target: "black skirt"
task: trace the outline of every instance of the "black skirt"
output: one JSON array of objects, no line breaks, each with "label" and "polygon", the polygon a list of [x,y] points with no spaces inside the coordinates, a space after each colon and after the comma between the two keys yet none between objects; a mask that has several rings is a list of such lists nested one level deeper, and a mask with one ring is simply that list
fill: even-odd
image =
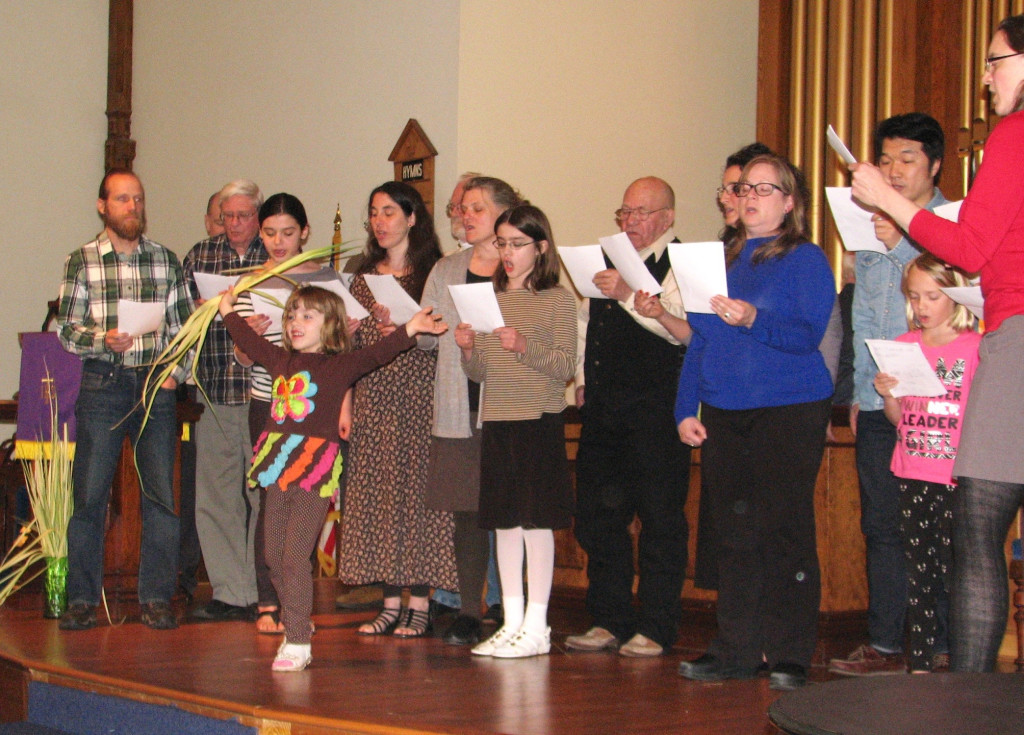
[{"label": "black skirt", "polygon": [[565,445],[563,414],[543,414],[539,419],[520,421],[491,421],[483,423],[479,520],[480,527],[488,530],[521,527],[526,528],[562,529],[570,526],[574,508],[573,497]]}]

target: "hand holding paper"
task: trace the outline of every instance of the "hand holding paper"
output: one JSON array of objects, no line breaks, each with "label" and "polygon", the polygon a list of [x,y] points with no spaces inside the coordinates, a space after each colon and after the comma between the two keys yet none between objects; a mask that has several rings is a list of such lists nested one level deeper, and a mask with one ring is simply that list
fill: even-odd
[{"label": "hand holding paper", "polygon": [[594,276],[599,272],[607,268],[600,244],[582,246],[568,247],[558,247],[557,251],[571,278],[578,292],[585,298],[606,298],[593,283]]},{"label": "hand holding paper", "polygon": [[163,323],[163,317],[166,306],[163,302],[140,302],[120,299],[117,307],[118,319],[118,331],[133,336],[137,336],[157,331]]},{"label": "hand holding paper", "polygon": [[608,256],[621,276],[632,291],[642,290],[652,295],[660,294],[663,289],[647,269],[626,233],[620,232],[613,236],[599,238],[601,247]]},{"label": "hand holding paper", "polygon": [[376,300],[389,308],[394,324],[405,324],[420,310],[420,306],[402,287],[392,274],[386,275],[365,275],[364,277],[367,285]]},{"label": "hand holding paper", "polygon": [[866,343],[880,371],[896,378],[898,382],[891,390],[892,397],[913,396],[931,397],[946,396],[947,390],[938,378],[918,344],[885,340],[867,339]]},{"label": "hand holding paper", "polygon": [[448,285],[449,290],[452,297],[461,322],[471,325],[474,331],[484,333],[490,333],[499,328],[505,326],[492,284],[487,282],[484,283]]},{"label": "hand holding paper", "polygon": [[713,313],[710,303],[711,296],[728,294],[724,250],[722,241],[692,243],[669,243],[668,250],[673,273],[679,288],[682,303],[687,311],[699,313]]}]

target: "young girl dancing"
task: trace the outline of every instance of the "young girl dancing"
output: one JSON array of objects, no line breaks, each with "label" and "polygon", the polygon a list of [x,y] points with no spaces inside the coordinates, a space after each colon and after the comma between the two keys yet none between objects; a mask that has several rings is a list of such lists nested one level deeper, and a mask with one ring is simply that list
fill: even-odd
[{"label": "young girl dancing", "polygon": [[[570,293],[559,285],[559,265],[548,220],[539,209],[525,203],[503,212],[496,222],[497,245],[502,263],[493,280],[505,325],[490,334],[477,335],[470,324],[460,323],[455,335],[467,377],[483,384],[480,413],[482,422],[479,520],[481,528],[494,529],[505,622],[492,636],[472,649],[472,654],[514,659],[548,653],[550,644],[547,609],[554,569],[554,529],[568,528],[573,510],[564,436],[565,387],[575,370],[576,340],[575,302]],[[529,602],[525,604],[522,572],[525,545]]]},{"label": "young girl dancing", "polygon": [[280,598],[285,637],[271,668],[275,671],[294,672],[303,670],[311,661],[312,582],[309,564],[327,509],[338,490],[342,466],[338,433],[338,417],[344,395],[356,379],[386,363],[414,345],[416,333],[442,334],[448,327],[430,315],[430,308],[419,311],[407,324],[373,346],[352,352],[343,302],[334,292],[308,285],[295,290],[286,302],[282,323],[283,347],[274,346],[255,332],[233,309],[236,297],[231,288],[222,295],[219,310],[234,341],[245,354],[266,368],[273,380],[271,408],[265,429],[256,445],[248,482],[266,489],[265,553],[274,586]]},{"label": "young girl dancing", "polygon": [[961,433],[964,410],[977,365],[981,335],[974,331],[974,316],[939,289],[969,285],[963,274],[926,253],[907,265],[902,287],[907,300],[907,318],[911,330],[896,341],[918,343],[947,391],[945,397],[891,396],[898,379],[884,373],[878,373],[873,384],[884,400],[885,416],[898,428],[898,439],[890,468],[900,481],[900,520],[910,591],[906,615],[909,634],[909,667],[912,673],[931,672],[937,658],[948,653],[947,614],[949,600],[946,583],[952,565],[951,542],[954,482],[952,472]]}]

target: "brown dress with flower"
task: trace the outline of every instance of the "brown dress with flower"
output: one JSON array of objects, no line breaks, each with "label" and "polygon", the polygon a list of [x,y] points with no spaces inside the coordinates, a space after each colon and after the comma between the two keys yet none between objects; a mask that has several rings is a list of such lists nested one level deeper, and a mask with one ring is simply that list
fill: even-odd
[{"label": "brown dress with flower", "polygon": [[[426,585],[451,590],[457,589],[453,541],[454,517],[451,513],[428,510],[424,504],[431,425],[436,353],[413,348],[360,380],[355,387],[352,428],[345,486],[339,576],[343,583],[353,585],[382,582],[399,586]],[[356,345],[363,348],[382,339],[372,316],[365,318],[355,335]],[[355,276],[350,292],[368,310],[375,301],[362,275]],[[412,278],[399,277],[400,283],[408,292]]]}]

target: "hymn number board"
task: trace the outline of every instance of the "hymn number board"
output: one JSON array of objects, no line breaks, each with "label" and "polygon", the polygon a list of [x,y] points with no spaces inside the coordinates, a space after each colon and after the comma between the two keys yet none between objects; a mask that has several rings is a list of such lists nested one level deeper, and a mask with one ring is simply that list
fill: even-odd
[{"label": "hymn number board", "polygon": [[421,194],[427,209],[434,216],[434,177],[436,150],[419,124],[415,119],[410,118],[388,158],[394,165],[394,179],[410,184]]}]

